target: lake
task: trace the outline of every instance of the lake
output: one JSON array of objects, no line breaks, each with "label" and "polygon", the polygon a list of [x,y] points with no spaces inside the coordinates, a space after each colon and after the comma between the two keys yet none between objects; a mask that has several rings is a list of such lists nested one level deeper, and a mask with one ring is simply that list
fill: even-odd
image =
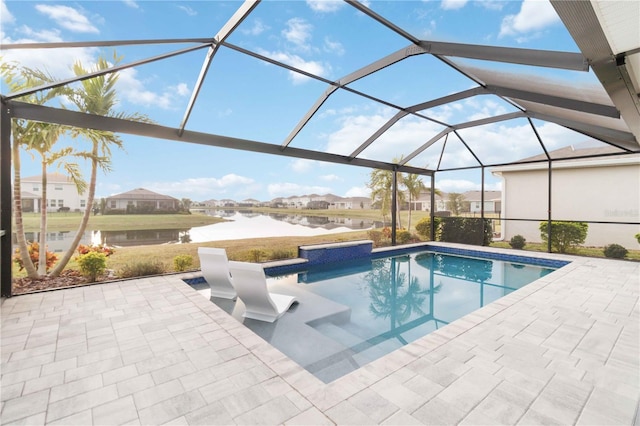
[{"label": "lake", "polygon": [[[215,210],[205,210],[206,214],[225,218],[229,221],[199,227],[158,230],[103,231],[99,230],[87,230],[81,241],[84,245],[95,244],[119,247],[145,245],[193,243],[254,238],[289,236],[314,236],[370,229],[382,226],[382,222],[360,219],[273,213],[271,214],[264,213]],[[76,232],[60,232],[50,229],[47,234],[48,250],[55,252],[63,252],[67,250]],[[38,239],[39,232],[26,233],[27,240],[34,241]]]}]

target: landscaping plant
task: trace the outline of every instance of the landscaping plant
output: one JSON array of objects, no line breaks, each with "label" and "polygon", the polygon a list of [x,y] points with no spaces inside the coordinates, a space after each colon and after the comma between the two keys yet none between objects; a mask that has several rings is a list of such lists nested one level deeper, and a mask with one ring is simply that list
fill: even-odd
[{"label": "landscaping plant", "polygon": [[186,271],[188,269],[193,265],[193,257],[190,255],[184,254],[186,255],[181,255],[175,256],[173,260],[174,270],[178,272]]},{"label": "landscaping plant", "polygon": [[165,266],[162,262],[155,260],[157,261],[148,261],[134,262],[124,265],[118,273],[118,276],[122,278],[129,278],[147,276],[164,274],[165,270]]},{"label": "landscaping plant", "polygon": [[[32,264],[37,265],[39,262],[40,255],[39,242],[33,242],[27,246],[27,252]],[[49,270],[58,259],[57,255],[50,251],[46,251],[46,269]],[[17,248],[14,255],[13,260],[18,266],[21,272],[25,267],[19,248]]]},{"label": "landscaping plant", "polygon": [[432,239],[431,232],[431,221],[429,217],[425,217],[418,222],[415,227],[419,235],[429,240],[435,241],[439,232],[440,223],[441,219],[438,217],[434,217],[435,231],[436,236]]},{"label": "landscaping plant", "polygon": [[525,247],[526,243],[526,239],[521,235],[515,235],[510,239],[509,244],[512,248],[517,249],[521,249]]},{"label": "landscaping plant", "polygon": [[106,261],[107,255],[103,253],[95,251],[90,251],[80,255],[75,259],[80,268],[81,273],[91,282],[95,282],[98,276],[102,275],[106,269]]},{"label": "landscaping plant", "polygon": [[624,247],[618,244],[612,244],[605,246],[603,251],[605,256],[608,258],[624,259],[628,253],[628,250]]},{"label": "landscaping plant", "polygon": [[[587,236],[588,228],[588,224],[583,222],[561,222],[551,221],[551,248],[560,253],[566,253],[573,250],[578,246],[584,243]],[[548,235],[548,221],[544,221],[540,223],[539,228],[542,240],[547,244],[549,240]]]}]

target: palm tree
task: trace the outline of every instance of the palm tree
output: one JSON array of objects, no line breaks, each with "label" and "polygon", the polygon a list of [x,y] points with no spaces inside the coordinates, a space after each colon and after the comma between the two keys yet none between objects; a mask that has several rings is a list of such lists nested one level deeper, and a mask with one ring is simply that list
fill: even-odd
[{"label": "palm tree", "polygon": [[[34,278],[46,272],[46,174],[43,175],[44,182],[42,199],[39,266],[37,270],[30,257],[24,231],[23,218],[21,180],[21,165],[20,148],[33,149],[39,147],[43,149],[45,145],[52,145],[60,135],[61,130],[60,126],[24,120],[12,120],[12,134],[13,138],[12,155],[14,170],[14,220],[16,227],[16,237],[20,258],[28,276]],[[41,71],[34,70],[11,63],[1,62],[0,71],[7,86],[13,91],[36,87],[53,79]],[[41,105],[45,104],[61,94],[63,89],[53,89],[44,93],[40,92],[20,98],[26,102]],[[61,157],[57,157],[54,161],[56,161]]]},{"label": "palm tree", "polygon": [[371,190],[372,203],[379,203],[383,219],[383,222],[386,222],[386,215],[388,210],[390,212],[392,184],[392,171],[375,169],[371,171],[369,184],[367,185]]},{"label": "palm tree", "polygon": [[403,177],[403,184],[406,188],[409,196],[409,203],[408,224],[407,229],[411,232],[411,220],[412,204],[412,200],[418,198],[422,191],[426,190],[426,187],[420,176],[416,174],[409,174]]},{"label": "palm tree", "polygon": [[[88,139],[91,144],[91,150],[87,156],[91,163],[91,174],[88,186],[88,194],[82,219],[73,241],[65,254],[51,273],[52,276],[58,276],[66,266],[78,246],[87,226],[95,196],[98,167],[105,172],[110,171],[111,146],[122,148],[122,139],[112,132],[90,129],[73,129],[73,135]],[[91,114],[135,121],[151,122],[146,116],[138,113],[128,114],[115,112],[114,109],[118,102],[115,86],[118,79],[118,73],[108,73],[81,81],[81,87],[70,94],[69,98],[79,111]],[[112,65],[104,57],[100,57],[96,63],[94,69],[86,69],[80,62],[76,62],[73,67],[74,74],[79,77],[95,71],[103,71],[120,62],[121,58],[114,52]]]},{"label": "palm tree", "polygon": [[[367,186],[371,189],[371,197],[373,203],[379,203],[383,218],[386,223],[386,213],[391,211],[392,206],[393,180],[393,171],[387,170],[373,169],[370,175],[370,180]],[[399,206],[402,202],[404,198],[402,192],[397,193],[395,209],[397,213],[399,210]],[[400,215],[396,215],[397,220],[396,224],[398,228],[401,227]],[[402,182],[402,174],[397,174],[398,184],[399,186]]]},{"label": "palm tree", "polygon": [[462,204],[464,200],[464,196],[459,193],[451,192],[453,193],[449,193],[448,200],[448,206],[454,216],[458,216],[463,208]]},{"label": "palm tree", "polygon": [[76,187],[79,193],[83,192],[86,186],[77,163],[69,163],[63,159],[73,155],[73,148],[67,147],[61,149],[57,151],[53,150],[55,144],[59,138],[66,131],[63,127],[58,125],[46,123],[39,123],[39,125],[26,135],[25,141],[25,145],[27,149],[34,151],[40,156],[42,179],[41,183],[42,187],[40,215],[40,236],[39,245],[40,249],[38,267],[37,271],[40,276],[47,274],[46,238],[47,232],[47,173],[48,166],[56,164],[64,168]]}]

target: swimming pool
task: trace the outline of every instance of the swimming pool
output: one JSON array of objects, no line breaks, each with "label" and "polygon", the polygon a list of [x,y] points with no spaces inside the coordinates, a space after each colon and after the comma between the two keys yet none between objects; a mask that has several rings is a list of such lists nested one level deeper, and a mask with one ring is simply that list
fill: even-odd
[{"label": "swimming pool", "polygon": [[328,383],[429,333],[548,274],[557,268],[504,260],[490,259],[427,251],[329,264],[299,271],[270,276],[268,282],[271,291],[295,295],[301,302],[273,324],[241,318],[243,303],[211,299],[245,325],[324,382]]}]

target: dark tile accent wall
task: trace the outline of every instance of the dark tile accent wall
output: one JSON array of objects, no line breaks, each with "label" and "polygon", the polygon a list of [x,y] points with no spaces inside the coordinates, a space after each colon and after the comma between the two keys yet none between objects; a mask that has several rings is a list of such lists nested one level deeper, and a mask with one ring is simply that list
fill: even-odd
[{"label": "dark tile accent wall", "polygon": [[329,245],[325,247],[318,246],[299,247],[299,257],[309,260],[307,265],[311,266],[336,262],[367,258],[371,257],[373,245],[372,241],[364,241],[354,244],[346,244],[348,245],[337,244],[334,246]]}]

